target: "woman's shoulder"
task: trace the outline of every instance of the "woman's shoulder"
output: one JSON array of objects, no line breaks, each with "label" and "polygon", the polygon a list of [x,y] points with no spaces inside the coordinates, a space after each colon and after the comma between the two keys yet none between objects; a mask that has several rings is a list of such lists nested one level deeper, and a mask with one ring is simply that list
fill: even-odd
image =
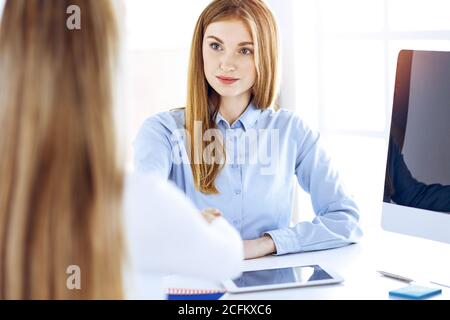
[{"label": "woman's shoulder", "polygon": [[126,174],[125,178],[123,198],[123,206],[128,221],[133,221],[138,225],[147,221],[153,221],[149,228],[157,228],[169,226],[171,220],[175,219],[182,220],[195,215],[197,210],[193,203],[189,201],[179,189],[171,183],[157,175],[151,174],[145,174],[136,172]]},{"label": "woman's shoulder", "polygon": [[[162,189],[164,185],[162,178],[157,176],[153,174],[144,174],[133,172],[125,174],[124,193],[125,206],[128,207],[129,206],[134,207],[135,203],[141,205],[142,200],[145,199],[152,201],[155,195],[158,197],[159,194],[163,194]],[[153,192],[149,192],[150,189]]]},{"label": "woman's shoulder", "polygon": [[[124,190],[125,199],[142,200],[146,202],[151,201],[159,202],[170,199],[172,197],[178,197],[182,196],[182,192],[171,183],[161,177],[161,176],[151,173],[130,172],[125,175],[125,186]],[[142,201],[137,201],[134,203],[138,203]],[[149,192],[150,189],[153,192]]]},{"label": "woman's shoulder", "polygon": [[294,130],[299,130],[305,132],[311,131],[310,127],[297,111],[291,110],[284,108],[269,108],[264,111],[262,115],[265,120],[273,124],[280,129],[284,129],[291,128]]},{"label": "woman's shoulder", "polygon": [[185,121],[184,108],[180,108],[176,109],[173,109],[169,111],[160,112],[153,115],[147,118],[143,123],[142,128],[157,129],[164,128],[170,132],[184,128]]}]

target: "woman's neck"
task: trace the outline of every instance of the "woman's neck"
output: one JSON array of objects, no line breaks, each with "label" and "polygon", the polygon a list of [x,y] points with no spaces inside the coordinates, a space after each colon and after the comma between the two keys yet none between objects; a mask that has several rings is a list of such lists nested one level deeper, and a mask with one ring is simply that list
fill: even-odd
[{"label": "woman's neck", "polygon": [[234,123],[241,115],[246,109],[250,102],[250,94],[244,94],[237,97],[221,97],[219,111],[221,115],[230,125]]}]

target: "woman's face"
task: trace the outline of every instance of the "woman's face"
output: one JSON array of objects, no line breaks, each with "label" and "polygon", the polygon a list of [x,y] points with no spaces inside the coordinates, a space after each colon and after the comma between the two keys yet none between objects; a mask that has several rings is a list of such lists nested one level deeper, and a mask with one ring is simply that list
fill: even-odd
[{"label": "woman's face", "polygon": [[254,58],[254,48],[252,36],[247,27],[241,20],[234,19],[215,22],[210,24],[206,29],[203,44],[203,55],[205,76],[210,86],[222,97],[236,97],[250,93],[256,78],[256,70]]}]

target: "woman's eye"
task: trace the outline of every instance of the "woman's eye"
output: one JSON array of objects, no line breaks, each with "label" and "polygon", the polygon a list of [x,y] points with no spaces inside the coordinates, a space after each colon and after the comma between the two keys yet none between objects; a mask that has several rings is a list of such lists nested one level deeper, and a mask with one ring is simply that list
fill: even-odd
[{"label": "woman's eye", "polygon": [[220,50],[221,48],[221,46],[217,43],[211,43],[210,46],[213,50]]},{"label": "woman's eye", "polygon": [[241,53],[245,55],[249,55],[253,53],[252,50],[245,48],[244,48],[240,50]]}]

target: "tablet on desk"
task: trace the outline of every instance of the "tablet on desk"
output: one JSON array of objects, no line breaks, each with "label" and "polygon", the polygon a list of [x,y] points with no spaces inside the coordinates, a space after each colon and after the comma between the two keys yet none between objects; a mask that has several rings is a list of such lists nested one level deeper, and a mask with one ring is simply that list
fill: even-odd
[{"label": "tablet on desk", "polygon": [[320,265],[304,265],[285,268],[277,268],[260,270],[248,271],[244,272],[239,278],[232,280],[225,281],[223,284],[229,293],[236,293],[256,291],[277,289],[299,287],[313,286],[340,283],[344,280],[338,275],[332,271],[323,269]]}]

